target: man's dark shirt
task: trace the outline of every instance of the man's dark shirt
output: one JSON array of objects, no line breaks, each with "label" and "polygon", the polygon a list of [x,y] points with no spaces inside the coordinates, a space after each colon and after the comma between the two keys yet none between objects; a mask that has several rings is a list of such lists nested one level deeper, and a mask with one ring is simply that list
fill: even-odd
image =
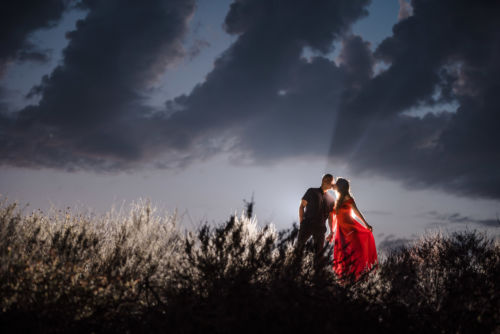
[{"label": "man's dark shirt", "polygon": [[335,201],[333,197],[327,192],[323,192],[322,188],[309,188],[301,199],[308,201],[307,202],[303,219],[309,224],[320,227],[324,227],[325,222],[328,218],[330,213],[333,209]]}]

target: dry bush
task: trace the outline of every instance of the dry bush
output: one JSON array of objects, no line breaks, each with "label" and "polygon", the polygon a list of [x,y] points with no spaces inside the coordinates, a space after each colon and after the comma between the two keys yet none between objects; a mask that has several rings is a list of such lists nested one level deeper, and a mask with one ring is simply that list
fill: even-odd
[{"label": "dry bush", "polygon": [[331,268],[331,248],[323,261],[314,261],[312,245],[308,244],[303,255],[294,249],[297,227],[278,233],[272,226],[260,227],[255,219],[246,216],[234,217],[218,226],[203,225],[196,231],[182,231],[175,225],[176,217],[157,211],[144,201],[132,205],[129,211],[122,210],[99,217],[66,211],[54,211],[48,214],[37,212],[25,215],[23,209],[4,201],[0,204],[0,330],[31,332],[194,332],[207,331],[216,333],[253,332],[323,332],[327,331],[444,332],[462,333],[499,331],[499,293],[497,281],[500,276],[500,246],[492,239],[475,231],[468,231],[447,235],[427,235],[413,245],[396,250],[380,262],[378,267],[356,281],[337,280]]},{"label": "dry bush", "polygon": [[390,327],[416,331],[421,328],[428,332],[478,333],[480,332],[489,333],[496,329],[500,331],[500,296],[498,284],[500,275],[500,244],[485,234],[475,231],[463,231],[445,235],[441,233],[427,234],[410,246],[402,247],[392,252],[385,260],[376,274],[366,281],[361,293],[368,299],[371,307],[379,312],[380,318],[386,321]]},{"label": "dry bush", "polygon": [[129,212],[112,212],[103,217],[90,219],[83,215],[73,215],[69,212],[55,211],[48,215],[38,212],[23,217],[16,204],[9,204],[4,201],[0,210],[0,244],[1,268],[0,283],[2,319],[6,326],[32,326],[32,323],[14,319],[29,318],[46,326],[57,328],[70,328],[74,326],[95,326],[106,325],[106,321],[127,314],[131,321],[147,307],[156,303],[147,288],[148,284],[164,284],[181,253],[183,239],[175,225],[173,217],[158,215],[145,203],[133,204]]}]

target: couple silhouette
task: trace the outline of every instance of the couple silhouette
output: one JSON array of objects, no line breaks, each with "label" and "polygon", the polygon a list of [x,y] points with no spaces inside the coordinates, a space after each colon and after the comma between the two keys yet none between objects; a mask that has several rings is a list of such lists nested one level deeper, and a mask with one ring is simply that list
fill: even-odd
[{"label": "couple silhouette", "polygon": [[[299,218],[300,224],[296,248],[301,251],[309,238],[313,238],[316,257],[322,257],[325,249],[325,242],[333,243],[333,269],[339,277],[353,277],[357,279],[365,272],[378,262],[375,242],[372,232],[373,228],[367,222],[357,207],[350,190],[350,184],[348,180],[340,177],[336,179],[330,174],[325,174],[322,178],[321,186],[317,188],[309,188],[302,198],[299,208]],[[329,224],[330,234],[325,238],[327,219]],[[328,191],[332,189],[336,194],[336,200]]]}]

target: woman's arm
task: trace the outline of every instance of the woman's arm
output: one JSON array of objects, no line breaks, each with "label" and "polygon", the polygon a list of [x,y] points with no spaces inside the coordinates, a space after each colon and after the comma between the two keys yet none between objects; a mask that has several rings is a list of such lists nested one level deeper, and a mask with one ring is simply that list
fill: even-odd
[{"label": "woman's arm", "polygon": [[336,220],[335,211],[335,209],[333,209],[330,213],[328,218],[328,222],[330,230],[330,234],[326,237],[327,241],[332,242],[334,238],[335,230],[334,232],[334,227],[335,223],[334,220]]},{"label": "woman's arm", "polygon": [[352,208],[356,216],[360,217],[368,229],[371,231],[373,230],[373,228],[372,226],[368,224],[366,220],[362,214],[358,209],[354,201],[353,200]]}]

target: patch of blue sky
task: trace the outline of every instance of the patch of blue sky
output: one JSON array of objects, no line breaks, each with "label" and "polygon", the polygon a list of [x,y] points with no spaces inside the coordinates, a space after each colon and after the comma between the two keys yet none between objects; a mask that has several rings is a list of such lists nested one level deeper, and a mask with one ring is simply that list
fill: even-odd
[{"label": "patch of blue sky", "polygon": [[183,59],[167,69],[158,83],[147,92],[146,104],[152,107],[162,108],[166,101],[174,98],[183,94],[189,94],[196,85],[204,82],[206,75],[213,70],[215,60],[237,39],[237,36],[228,34],[223,28],[224,20],[232,0],[221,0],[216,2],[205,0],[201,0],[197,2],[197,7],[195,12],[189,23],[189,31],[183,42],[186,55]]}]

